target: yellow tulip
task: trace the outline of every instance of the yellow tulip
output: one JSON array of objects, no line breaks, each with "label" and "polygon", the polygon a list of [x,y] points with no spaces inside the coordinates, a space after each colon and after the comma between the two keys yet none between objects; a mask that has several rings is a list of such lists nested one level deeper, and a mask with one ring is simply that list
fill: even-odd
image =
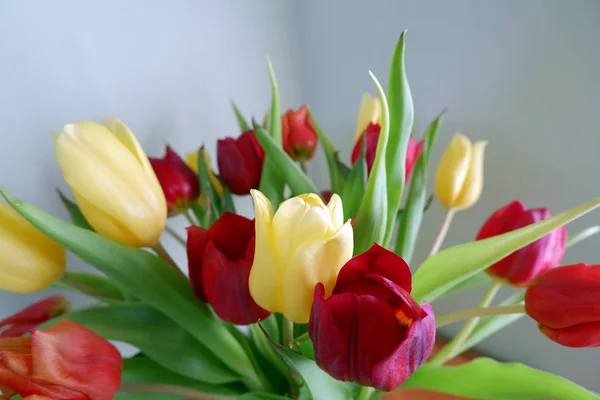
[{"label": "yellow tulip", "polygon": [[64,178],[71,188],[78,205],[86,219],[95,230],[102,235],[121,243],[137,247],[151,246],[157,242],[165,226],[167,214],[166,200],[160,185],[146,155],[133,134],[125,124],[116,118],[110,118],[99,124],[88,121],[79,121],[65,126],[60,134],[55,134],[55,151],[57,161],[62,170]]},{"label": "yellow tulip", "polygon": [[357,119],[355,138],[355,142],[359,141],[360,136],[365,130],[370,123],[379,124],[381,119],[382,113],[381,102],[379,98],[371,96],[369,93],[365,93],[362,98]]},{"label": "yellow tulip", "polygon": [[0,201],[0,290],[22,293],[28,293],[43,289],[47,287],[62,276],[65,272],[66,256],[65,249],[57,243],[53,241],[38,230],[6,203]]},{"label": "yellow tulip", "polygon": [[256,232],[255,255],[249,279],[250,293],[258,305],[272,312],[279,312],[295,323],[307,323],[310,316],[315,285],[320,281],[325,286],[326,296],[331,294],[340,270],[353,255],[353,233],[350,221],[344,223],[342,203],[338,195],[334,194],[326,206],[317,194],[304,194],[284,201],[275,214],[269,200],[259,191],[251,189],[255,210],[255,226]]},{"label": "yellow tulip", "polygon": [[[222,196],[223,188],[222,184],[219,180],[215,175],[212,169],[211,164],[210,154],[206,150],[202,149],[203,153],[204,151],[205,164],[207,168],[209,175],[209,179],[213,187],[219,196]],[[198,149],[197,151],[186,153],[186,164],[197,174],[199,173],[198,168],[198,152],[202,150]]]},{"label": "yellow tulip", "polygon": [[483,165],[485,148],[488,142],[480,141],[473,143],[464,135],[457,132],[444,152],[440,160],[436,171],[435,184],[435,191],[438,199],[442,206],[448,209],[460,210],[470,207],[477,202],[481,194],[483,185]]}]

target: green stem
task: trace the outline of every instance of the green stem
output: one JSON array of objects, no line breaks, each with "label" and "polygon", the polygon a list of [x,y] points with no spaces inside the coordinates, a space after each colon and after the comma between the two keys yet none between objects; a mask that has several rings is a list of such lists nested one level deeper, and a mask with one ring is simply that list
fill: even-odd
[{"label": "green stem", "polygon": [[375,393],[375,389],[371,387],[365,386],[362,386],[358,395],[357,400],[369,400],[371,396]]},{"label": "green stem", "polygon": [[452,220],[455,213],[455,209],[448,209],[443,221],[439,232],[434,242],[430,251],[429,256],[430,257],[434,255],[438,252],[442,245],[447,233]]},{"label": "green stem", "polygon": [[186,240],[180,235],[172,228],[167,225],[165,228],[165,231],[170,235],[179,243],[185,247],[186,247]]},{"label": "green stem", "polygon": [[189,210],[190,209],[186,210],[182,213],[183,215],[190,224],[191,225],[197,225],[199,224],[195,221],[190,212]]},{"label": "green stem", "polygon": [[215,400],[236,399],[234,396],[224,395],[202,392],[191,388],[174,385],[164,384],[124,384],[119,391],[124,392],[151,393],[158,393],[178,395],[188,398]]},{"label": "green stem", "polygon": [[[479,321],[479,317],[474,317],[469,319],[454,338],[435,356],[431,359],[431,363],[434,364],[440,365],[457,355],[456,353],[461,347],[464,342],[469,336]],[[492,282],[482,299],[479,305],[479,308],[485,308],[490,305],[501,286],[501,284],[497,282]]]},{"label": "green stem", "polygon": [[591,226],[578,233],[574,235],[570,235],[567,240],[566,247],[568,248],[594,235],[600,232],[600,226]]},{"label": "green stem", "polygon": [[301,161],[299,162],[301,170],[303,171],[305,175],[308,175],[307,170],[307,166],[305,162],[306,161]]},{"label": "green stem", "polygon": [[286,317],[283,318],[282,329],[282,345],[285,347],[291,347],[292,341],[294,338],[294,323],[286,318]]},{"label": "green stem", "polygon": [[293,339],[290,344],[290,347],[293,347],[298,344],[306,341],[310,340],[310,337],[308,333],[305,333]]},{"label": "green stem", "polygon": [[444,315],[436,319],[436,328],[440,328],[458,321],[470,318],[499,315],[516,314],[524,313],[524,307],[523,303],[518,305],[477,308],[468,309],[455,312]]},{"label": "green stem", "polygon": [[102,291],[87,285],[75,278],[66,273],[58,282],[68,288],[71,288],[76,290],[91,297],[101,299],[107,299],[122,300],[117,298]]}]

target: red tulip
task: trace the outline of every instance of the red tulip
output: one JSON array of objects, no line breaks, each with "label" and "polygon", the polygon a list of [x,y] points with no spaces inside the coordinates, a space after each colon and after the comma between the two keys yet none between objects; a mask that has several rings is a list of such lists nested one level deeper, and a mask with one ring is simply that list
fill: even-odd
[{"label": "red tulip", "polygon": [[38,326],[57,316],[64,314],[69,310],[70,306],[69,302],[65,298],[58,296],[52,296],[35,303],[16,313],[0,321],[0,337],[17,337],[27,333]]},{"label": "red tulip", "polygon": [[198,298],[203,301],[209,303],[220,318],[238,325],[251,324],[267,317],[270,313],[257,305],[250,294],[248,280],[254,257],[254,238],[255,234],[254,221],[226,211],[208,230],[195,226],[187,228],[188,236],[187,249],[190,281]]},{"label": "red tulip", "polygon": [[92,332],[68,320],[63,320],[43,331],[33,331],[31,337],[11,338],[0,338],[0,386],[4,397],[9,398],[17,394],[25,398],[39,400],[49,398],[53,400],[111,400],[119,388],[123,361],[119,351],[109,342]]},{"label": "red tulip", "polygon": [[420,307],[411,296],[411,273],[407,265],[401,257],[375,244],[370,249],[347,262],[340,272],[332,294],[326,293],[321,282],[315,288],[314,299],[309,326],[309,334],[313,342],[316,363],[324,370],[338,380],[349,381],[387,391],[394,389],[407,379],[430,356],[435,340],[435,319],[431,306],[425,302]]},{"label": "red tulip", "polygon": [[552,269],[541,274],[533,281],[527,289],[525,297],[525,308],[528,315],[538,322],[540,330],[549,338],[559,344],[570,347],[600,347],[600,265],[574,264],[576,265],[563,266]]},{"label": "red tulip", "polygon": [[249,194],[250,190],[258,188],[260,182],[265,156],[264,151],[260,145],[253,131],[250,130],[243,133],[236,139],[229,137],[218,141],[217,146],[217,161],[220,175],[232,193],[240,195],[245,195]]},{"label": "red tulip", "polygon": [[198,197],[200,193],[199,180],[195,172],[167,145],[165,155],[162,159],[149,157],[150,162],[162,188],[167,203],[168,213],[170,216],[175,215],[189,208]]},{"label": "red tulip", "polygon": [[306,161],[312,159],[315,153],[318,141],[316,133],[311,123],[307,107],[305,104],[296,111],[292,110],[288,110],[282,117],[282,139],[284,149],[291,158],[297,161]]},{"label": "red tulip", "polygon": [[[354,164],[358,158],[360,154],[361,145],[363,138],[366,138],[365,156],[369,174],[375,159],[378,140],[380,133],[380,124],[369,123],[365,131],[356,142],[351,157],[351,163]],[[405,164],[405,180],[408,180],[413,167],[416,161],[422,152],[423,144],[422,140],[417,143],[415,141],[411,136],[408,143]]]},{"label": "red tulip", "polygon": [[[526,286],[539,274],[558,265],[563,257],[566,248],[567,232],[565,227],[560,227],[538,240],[520,249],[494,264],[486,271],[491,275],[501,278],[516,286]],[[544,208],[527,210],[521,201],[514,201],[493,213],[484,224],[476,237],[477,241],[512,231],[551,217],[550,213]]]},{"label": "red tulip", "polygon": [[329,202],[332,196],[332,192],[329,190],[324,190],[320,192],[321,197],[326,204]]}]

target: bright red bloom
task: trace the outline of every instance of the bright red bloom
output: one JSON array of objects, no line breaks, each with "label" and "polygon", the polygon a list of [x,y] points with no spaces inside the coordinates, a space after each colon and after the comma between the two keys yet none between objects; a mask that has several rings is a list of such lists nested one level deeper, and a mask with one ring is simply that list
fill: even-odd
[{"label": "bright red bloom", "polygon": [[530,285],[527,289],[525,297],[525,308],[528,315],[538,322],[540,330],[550,339],[562,345],[570,347],[600,347],[600,265],[577,264],[554,268],[539,275]]},{"label": "bright red bloom", "polygon": [[[360,154],[361,145],[363,138],[366,138],[365,156],[369,173],[370,173],[376,154],[377,144],[381,129],[379,124],[369,123],[369,124],[363,133],[356,142],[351,155],[351,163],[354,165]],[[408,180],[413,167],[416,161],[421,154],[424,142],[422,140],[417,143],[415,141],[411,136],[408,143],[405,162],[405,180]]]},{"label": "bright red bloom", "polygon": [[187,247],[189,274],[191,283],[198,298],[203,301],[209,303],[220,318],[238,325],[247,325],[268,317],[270,313],[257,305],[250,294],[248,280],[254,257],[254,238],[255,234],[254,221],[226,211],[208,230],[195,226],[187,228],[188,236]]},{"label": "bright red bloom", "polygon": [[69,320],[63,320],[43,331],[33,331],[31,337],[11,338],[0,339],[0,389],[5,397],[9,398],[17,394],[32,400],[40,400],[48,398],[55,400],[111,400],[119,388],[123,361],[119,351],[105,339]]},{"label": "bright red bloom", "polygon": [[217,146],[217,161],[220,175],[231,192],[238,195],[245,195],[249,194],[250,190],[258,188],[260,182],[265,156],[265,154],[252,129],[243,133],[236,139],[229,137],[218,141]]},{"label": "bright red bloom", "polygon": [[149,157],[149,160],[165,195],[169,216],[175,215],[189,208],[198,197],[200,193],[199,179],[195,172],[167,145],[165,155],[162,159]]},{"label": "bright red bloom", "polygon": [[0,337],[17,337],[29,332],[29,331],[55,317],[67,313],[70,307],[69,301],[64,298],[59,296],[52,296],[39,301],[12,315],[0,321]]},{"label": "bright red bloom", "polygon": [[[565,252],[567,237],[567,231],[565,227],[561,227],[532,243],[520,249],[492,265],[487,271],[491,275],[504,279],[516,286],[526,286],[537,276],[544,271],[558,266]],[[551,217],[551,215],[546,208],[534,209],[528,209],[519,201],[514,201],[493,213],[484,224],[477,235],[476,240],[484,239],[512,231]]]},{"label": "bright red bloom", "polygon": [[297,161],[306,161],[312,159],[315,153],[318,141],[316,133],[311,123],[307,106],[303,104],[297,111],[289,110],[282,116],[282,138],[284,150],[293,159]]},{"label": "bright red bloom", "polygon": [[316,363],[337,380],[350,381],[388,391],[394,389],[407,379],[430,356],[435,340],[435,318],[431,306],[425,302],[421,308],[411,296],[411,272],[403,259],[394,253],[375,244],[370,249],[347,262],[340,272],[332,294],[326,298],[323,285],[319,283],[315,289],[313,306],[309,326],[309,334],[313,342]]}]

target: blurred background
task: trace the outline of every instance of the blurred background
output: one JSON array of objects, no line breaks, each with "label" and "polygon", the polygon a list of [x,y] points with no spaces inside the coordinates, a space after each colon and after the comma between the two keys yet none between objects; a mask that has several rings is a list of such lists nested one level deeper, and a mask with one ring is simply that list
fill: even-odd
[{"label": "blurred background", "polygon": [[[244,114],[261,119],[271,100],[264,56],[270,56],[279,82],[283,110],[309,104],[320,124],[341,150],[342,159],[349,162],[359,102],[364,91],[375,92],[367,72],[372,70],[385,86],[393,47],[402,30],[407,29],[407,69],[415,105],[414,135],[418,138],[425,127],[444,107],[449,107],[433,157],[437,159],[456,130],[475,140],[489,140],[482,200],[471,209],[457,215],[451,227],[446,246],[472,240],[489,213],[516,198],[530,207],[548,207],[553,214],[599,196],[597,156],[600,145],[597,123],[600,100],[600,1],[480,1],[306,0],[299,2],[275,0],[167,0],[0,1],[0,104],[1,134],[0,181],[11,193],[63,218],[68,218],[54,191],[56,187],[67,190],[54,159],[52,132],[77,119],[99,120],[108,115],[118,116],[130,126],[149,155],[162,156],[166,142],[182,154],[205,144],[213,155],[217,138],[239,134],[229,102],[234,99]],[[562,348],[538,333],[535,323],[525,318],[483,342],[476,350],[500,359],[519,361],[564,376],[595,391],[600,391],[600,350]],[[435,202],[426,216],[413,266],[417,267],[429,249],[443,217],[443,210]],[[599,238],[593,238],[567,251],[564,263],[600,263]],[[27,295],[0,292],[0,319],[55,290]],[[437,314],[476,305],[483,292],[475,290],[434,304]],[[319,187],[327,188],[326,162],[320,152],[309,165],[309,172]],[[571,233],[600,222],[599,211],[569,225]],[[165,238],[177,261],[185,266],[185,251]],[[90,268],[70,254],[69,268],[76,271]],[[251,216],[250,199],[238,198],[238,209]],[[183,231],[185,220],[175,218],[168,224]],[[450,337],[460,326],[449,326],[440,333]],[[86,304],[84,297],[70,296],[75,305]]]}]

